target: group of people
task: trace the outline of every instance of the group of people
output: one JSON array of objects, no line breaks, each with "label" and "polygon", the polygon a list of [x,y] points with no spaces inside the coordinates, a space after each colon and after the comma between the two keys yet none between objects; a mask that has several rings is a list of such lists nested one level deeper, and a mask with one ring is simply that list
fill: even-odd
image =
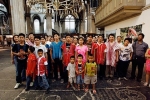
[{"label": "group of people", "polygon": [[[116,40],[114,34],[109,34],[107,41],[105,43],[103,36],[101,35],[93,38],[93,35],[89,34],[87,38],[79,37],[80,38],[72,37],[70,33],[61,39],[59,33],[54,33],[53,36],[35,36],[31,33],[26,37],[22,32],[18,35],[14,35],[13,38],[14,43],[12,45],[12,53],[11,51],[12,59],[12,63],[14,63],[16,68],[16,84],[14,88],[17,89],[21,85],[22,81],[26,81],[26,91],[30,90],[30,86],[34,86],[36,90],[37,89],[46,89],[46,93],[48,93],[50,88],[49,81],[50,79],[53,82],[60,80],[61,83],[67,83],[67,89],[72,85],[78,90],[82,88],[88,93],[90,83],[92,85],[92,89],[94,94],[96,93],[96,89],[95,85],[97,81],[97,76],[100,80],[105,79],[113,79],[115,75],[119,80],[123,80],[121,79],[127,80],[127,75],[128,67],[131,60],[132,62],[132,68],[131,75],[130,79],[135,79],[139,82],[141,82],[144,65],[146,61],[146,82],[144,83],[145,87],[149,85],[150,65],[150,49],[148,49],[148,44],[143,41],[144,37],[143,33],[138,34],[138,39],[133,44],[131,38],[125,38],[123,42],[121,36],[117,36]],[[136,77],[136,68],[138,65],[138,73]],[[58,73],[61,73],[59,78]]]}]

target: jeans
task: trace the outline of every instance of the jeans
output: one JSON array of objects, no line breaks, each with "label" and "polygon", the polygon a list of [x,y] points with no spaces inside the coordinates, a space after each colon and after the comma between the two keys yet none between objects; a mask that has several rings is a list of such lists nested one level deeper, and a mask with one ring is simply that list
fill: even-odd
[{"label": "jeans", "polygon": [[34,86],[37,87],[42,87],[40,88],[48,89],[50,87],[47,80],[45,75],[41,76],[36,76],[34,83]]},{"label": "jeans", "polygon": [[32,77],[31,76],[27,76],[26,80],[27,84],[26,82],[26,88],[29,88],[30,86],[30,82],[32,82]]},{"label": "jeans", "polygon": [[18,75],[18,71],[17,68],[18,70],[17,66],[18,64],[17,59],[18,58],[14,57],[14,61],[16,73],[16,77]]},{"label": "jeans", "polygon": [[84,84],[84,78],[83,80],[82,75],[78,75],[77,78],[77,84]]},{"label": "jeans", "polygon": [[22,78],[23,80],[26,79],[26,74],[25,70],[26,72],[27,61],[25,60],[18,60],[17,68],[18,74],[16,77],[16,81],[17,83],[21,83],[22,82]]}]

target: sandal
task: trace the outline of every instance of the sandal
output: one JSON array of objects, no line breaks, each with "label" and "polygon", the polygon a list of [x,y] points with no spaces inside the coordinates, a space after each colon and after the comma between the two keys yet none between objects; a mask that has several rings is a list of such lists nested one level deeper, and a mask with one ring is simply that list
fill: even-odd
[{"label": "sandal", "polygon": [[88,89],[86,87],[85,92],[88,92]]},{"label": "sandal", "polygon": [[93,94],[96,94],[96,90],[93,90]]}]

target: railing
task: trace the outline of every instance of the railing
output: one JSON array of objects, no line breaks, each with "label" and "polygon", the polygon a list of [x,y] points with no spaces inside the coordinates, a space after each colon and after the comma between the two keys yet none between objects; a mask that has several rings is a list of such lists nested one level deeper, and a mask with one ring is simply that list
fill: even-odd
[{"label": "railing", "polygon": [[103,20],[113,14],[122,9],[126,9],[131,10],[131,9],[133,10],[140,9],[145,6],[145,2],[147,1],[144,0],[103,0],[101,5],[96,9],[96,17],[95,15],[96,20],[95,18],[96,23],[97,23]]}]

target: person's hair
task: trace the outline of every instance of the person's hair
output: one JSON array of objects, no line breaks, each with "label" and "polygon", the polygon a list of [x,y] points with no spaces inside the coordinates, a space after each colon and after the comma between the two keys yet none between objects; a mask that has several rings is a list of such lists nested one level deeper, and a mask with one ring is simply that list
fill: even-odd
[{"label": "person's hair", "polygon": [[41,40],[43,38],[46,40],[45,36],[41,36]]},{"label": "person's hair", "polygon": [[93,58],[93,54],[89,53],[88,56],[92,56]]},{"label": "person's hair", "polygon": [[71,56],[70,59],[74,58],[75,60],[75,56]]},{"label": "person's hair", "polygon": [[92,37],[93,39],[93,35],[92,34],[88,34],[88,37]]},{"label": "person's hair", "polygon": [[40,41],[41,37],[39,36],[35,36],[34,39],[39,39]]},{"label": "person's hair", "polygon": [[145,35],[143,33],[139,33],[138,36],[141,35],[144,39]]},{"label": "person's hair", "polygon": [[130,42],[130,38],[126,38],[125,37],[124,42],[127,40]]},{"label": "person's hair", "polygon": [[26,36],[26,38],[29,38],[29,36]]},{"label": "person's hair", "polygon": [[56,35],[60,36],[59,33],[55,33],[54,32],[53,37]]},{"label": "person's hair", "polygon": [[14,39],[16,36],[18,37],[18,35],[15,35],[14,34],[13,39],[14,44],[16,41]]},{"label": "person's hair", "polygon": [[19,36],[21,36],[25,37],[25,34],[23,33],[19,33]]},{"label": "person's hair", "polygon": [[42,49],[38,49],[38,52],[43,52],[43,50]]},{"label": "person's hair", "polygon": [[72,37],[71,36],[71,34],[67,33],[69,34],[66,34],[65,38],[68,36]]},{"label": "person's hair", "polygon": [[79,58],[79,57],[83,58],[84,57],[80,54],[76,57]]},{"label": "person's hair", "polygon": [[33,33],[29,33],[28,36],[32,34],[33,36],[34,34]]},{"label": "person's hair", "polygon": [[122,38],[121,36],[117,36],[118,39],[119,37]]},{"label": "person's hair", "polygon": [[29,46],[29,50],[31,51],[32,54],[35,50],[35,48],[33,46]]},{"label": "person's hair", "polygon": [[100,37],[104,38],[103,35],[100,34],[98,37]]},{"label": "person's hair", "polygon": [[108,40],[110,36],[113,36],[115,39],[115,35],[113,34],[109,34],[108,36]]}]

